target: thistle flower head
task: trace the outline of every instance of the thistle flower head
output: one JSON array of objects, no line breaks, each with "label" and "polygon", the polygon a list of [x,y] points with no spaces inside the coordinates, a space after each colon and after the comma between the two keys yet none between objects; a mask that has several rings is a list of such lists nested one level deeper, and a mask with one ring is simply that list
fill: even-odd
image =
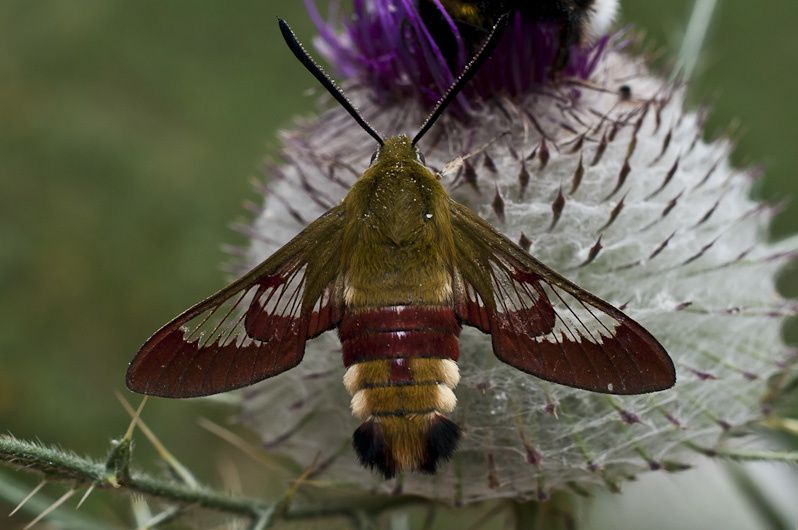
[{"label": "thistle flower head", "polygon": [[[478,83],[463,107],[467,120],[445,117],[422,144],[429,167],[453,170],[442,177],[449,191],[553,269],[625,311],[651,331],[673,356],[679,376],[675,389],[653,395],[610,397],[546,383],[499,362],[492,354],[490,338],[468,329],[461,338],[461,381],[454,420],[464,429],[462,444],[452,460],[434,476],[408,475],[401,478],[402,491],[455,503],[502,497],[544,499],[552,492],[601,485],[612,488],[646,470],[681,470],[693,461],[698,447],[714,449],[758,443],[752,429],[766,414],[796,359],[781,339],[780,327],[794,307],[775,292],[774,276],[795,247],[795,239],[771,245],[766,238],[772,209],[749,198],[754,172],[736,169],[729,163],[729,141],[703,141],[702,114],[684,110],[684,90],[649,73],[643,61],[625,54],[606,36],[573,53],[563,82],[543,85],[553,29],[516,18],[517,26]],[[355,2],[354,14],[340,30],[316,17],[322,49],[352,87],[348,93],[371,123],[385,133],[413,132],[422,121],[428,105],[452,78],[452,63],[436,51],[436,38],[424,24],[411,0]],[[350,437],[358,422],[350,414],[338,339],[329,333],[309,343],[301,366],[244,392],[243,421],[261,433],[267,447],[307,463],[321,452],[326,479],[391,491],[397,487],[361,469],[350,449]],[[247,231],[252,240],[239,265],[243,270],[260,262],[305,225],[339,201],[367,165],[374,145],[343,111],[331,109],[283,133],[282,161],[267,168],[264,205]],[[497,82],[506,90],[493,93]]]},{"label": "thistle flower head", "polygon": [[[319,33],[316,43],[321,51],[339,73],[371,88],[371,95],[381,103],[418,98],[427,105],[434,104],[463,69],[485,31],[470,35],[468,26],[457,23],[444,8],[440,0],[399,0],[353,1],[353,15],[328,21],[322,18],[313,0],[304,0]],[[491,59],[481,70],[468,89],[482,96],[489,96],[498,91],[520,96],[546,81],[551,76],[551,68],[559,49],[559,30],[556,24],[531,19],[515,11],[504,37]],[[603,35],[585,47],[574,46],[561,75],[587,80],[608,48],[610,37]],[[331,12],[339,12],[339,2],[333,2]]]}]

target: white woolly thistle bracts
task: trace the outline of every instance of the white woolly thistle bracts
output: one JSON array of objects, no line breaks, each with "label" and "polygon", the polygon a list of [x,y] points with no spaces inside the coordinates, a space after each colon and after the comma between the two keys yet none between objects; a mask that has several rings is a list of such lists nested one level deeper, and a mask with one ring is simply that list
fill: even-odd
[{"label": "white woolly thistle bracts", "polygon": [[[680,470],[692,464],[698,451],[714,452],[760,444],[753,427],[768,416],[797,359],[781,338],[781,325],[795,308],[775,291],[775,275],[796,248],[795,238],[774,245],[766,239],[772,209],[749,198],[754,175],[730,166],[728,140],[704,141],[701,114],[684,110],[684,89],[650,73],[643,61],[622,52],[618,38],[605,37],[573,52],[561,79],[555,83],[534,73],[545,69],[519,66],[554,58],[552,28],[519,18],[517,27],[452,113],[444,118],[420,145],[430,167],[452,170],[442,177],[452,197],[468,205],[545,264],[628,313],[654,334],[674,359],[679,380],[673,389],[652,395],[621,397],[600,395],[547,383],[499,362],[492,354],[490,338],[470,328],[462,332],[458,407],[451,418],[463,428],[463,438],[453,459],[434,476],[408,474],[400,478],[403,492],[460,504],[492,498],[539,499],[557,491],[603,485],[612,488],[646,470]],[[331,332],[309,343],[303,362],[296,368],[243,392],[242,421],[260,433],[269,448],[306,463],[321,455],[323,479],[389,491],[397,487],[360,467],[351,451],[351,433],[359,422],[350,414],[338,339]],[[366,167],[375,145],[342,109],[333,108],[283,133],[282,161],[267,170],[263,207],[247,230],[252,242],[238,266],[242,271],[259,263],[342,197]],[[389,10],[392,1],[356,2],[357,13],[340,36],[319,20],[323,49],[351,86],[348,93],[374,127],[385,134],[414,133],[425,117],[437,77],[443,81],[452,75],[445,63],[435,72],[429,55],[373,58],[390,44],[390,19],[422,23],[411,2],[401,2],[402,9]],[[382,35],[383,42],[358,42],[357,34]],[[419,50],[430,42],[412,42],[406,48]],[[377,23],[385,25],[379,33],[365,30]]]}]

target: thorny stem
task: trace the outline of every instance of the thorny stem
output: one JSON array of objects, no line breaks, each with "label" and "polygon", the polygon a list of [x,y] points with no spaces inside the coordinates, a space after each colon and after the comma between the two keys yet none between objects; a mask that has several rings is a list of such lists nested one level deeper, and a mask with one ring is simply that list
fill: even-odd
[{"label": "thorny stem", "polygon": [[191,487],[145,473],[127,470],[127,466],[117,474],[109,473],[109,465],[62,450],[3,435],[0,439],[0,463],[13,468],[44,475],[47,480],[55,482],[69,482],[76,486],[84,485],[123,490],[129,493],[136,493],[185,506],[199,507],[252,520],[255,528],[267,528],[277,519],[291,521],[336,517],[358,518],[360,514],[378,514],[388,510],[408,505],[429,502],[420,498],[409,496],[388,497],[371,495],[356,499],[346,498],[332,500],[313,506],[290,507],[284,510],[278,508],[280,503],[269,503],[246,497],[229,495],[204,487]]},{"label": "thorny stem", "polygon": [[[310,505],[295,507],[284,501],[268,502],[241,496],[230,495],[205,487],[194,487],[129,469],[129,460],[131,450],[129,440],[116,443],[105,463],[77,455],[71,452],[7,436],[0,436],[0,463],[12,468],[43,475],[48,482],[70,482],[75,490],[81,486],[120,490],[166,501],[182,507],[199,507],[248,519],[252,522],[251,529],[269,529],[277,520],[294,521],[339,517],[349,518],[356,526],[368,528],[375,517],[389,510],[415,505],[430,505],[430,500],[408,495],[396,496],[364,495],[330,499]],[[576,524],[569,506],[570,497],[556,495],[547,503],[534,502],[514,505],[517,528],[573,529]],[[722,448],[708,448],[687,442],[689,448],[705,456],[740,461],[777,461],[798,463],[798,452],[774,452],[737,450]]]}]

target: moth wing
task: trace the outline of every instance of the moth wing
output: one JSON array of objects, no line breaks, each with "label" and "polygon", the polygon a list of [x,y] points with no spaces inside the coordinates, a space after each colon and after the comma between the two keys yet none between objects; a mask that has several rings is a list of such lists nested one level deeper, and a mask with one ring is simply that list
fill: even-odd
[{"label": "moth wing", "polygon": [[342,228],[342,212],[339,207],[327,212],[248,274],[172,320],[145,342],[129,366],[126,380],[128,388],[139,393],[165,397],[182,398],[210,395],[249,385],[294,367],[302,360],[306,340],[335,327],[340,319],[342,304],[337,278],[339,258],[338,245]]},{"label": "moth wing", "polygon": [[525,372],[549,381],[581,389],[610,394],[641,394],[670,388],[675,382],[674,364],[663,347],[646,329],[616,308],[577,286],[538,261],[463,205],[450,201],[456,249],[456,264],[460,284],[455,291],[455,309],[462,322],[492,335],[493,351],[500,360]]}]

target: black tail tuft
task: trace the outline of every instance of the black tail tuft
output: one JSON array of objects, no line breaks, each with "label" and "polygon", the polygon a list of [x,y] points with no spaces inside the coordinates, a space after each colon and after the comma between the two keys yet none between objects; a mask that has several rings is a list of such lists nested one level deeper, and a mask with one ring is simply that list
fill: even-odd
[{"label": "black tail tuft", "polygon": [[427,437],[427,444],[424,462],[420,463],[419,470],[426,473],[432,474],[436,473],[439,461],[450,459],[457,446],[461,432],[459,426],[449,419],[444,416],[437,414],[430,425]]},{"label": "black tail tuft", "polygon": [[366,467],[380,471],[387,479],[393,478],[396,474],[396,465],[388,447],[386,443],[385,437],[378,423],[371,419],[358,426],[353,435],[353,446],[359,458],[361,464]]}]

